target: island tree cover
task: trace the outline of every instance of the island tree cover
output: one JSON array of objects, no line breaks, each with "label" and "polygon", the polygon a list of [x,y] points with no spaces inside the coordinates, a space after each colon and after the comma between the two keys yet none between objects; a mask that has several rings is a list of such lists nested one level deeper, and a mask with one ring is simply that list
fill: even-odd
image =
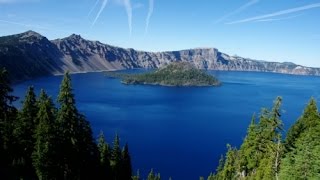
[{"label": "island tree cover", "polygon": [[127,84],[148,84],[152,85],[175,86],[217,86],[221,83],[214,77],[208,74],[204,71],[198,69],[188,62],[173,62],[168,65],[153,72],[146,73],[142,74],[123,74],[111,72],[107,72],[106,75],[113,77],[117,77],[122,79],[122,83]]},{"label": "island tree cover", "polygon": [[113,146],[109,146],[105,140],[103,133],[101,132],[97,144],[93,137],[90,124],[82,114],[77,111],[74,95],[72,89],[70,75],[66,73],[61,84],[60,91],[58,98],[58,107],[55,106],[50,96],[43,90],[37,98],[33,87],[29,87],[22,105],[22,109],[18,110],[11,104],[18,99],[10,94],[12,91],[6,70],[2,69],[0,71],[0,175],[0,179],[16,179],[31,180],[35,179],[46,180],[77,180],[102,179],[121,180],[132,179],[131,158],[129,153],[129,149],[127,143],[121,150],[120,145],[120,138],[116,136]]}]

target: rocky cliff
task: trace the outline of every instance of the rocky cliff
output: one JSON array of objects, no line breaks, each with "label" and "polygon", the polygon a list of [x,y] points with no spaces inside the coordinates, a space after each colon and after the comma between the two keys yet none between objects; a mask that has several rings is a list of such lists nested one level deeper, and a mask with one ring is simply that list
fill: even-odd
[{"label": "rocky cliff", "polygon": [[47,38],[33,31],[27,32],[15,35],[0,37],[0,66],[6,67],[11,74],[12,79],[16,81],[28,79],[41,76],[61,74],[66,71],[75,72],[82,72],[139,68],[157,68],[175,61],[186,61],[190,62],[200,69],[219,70],[248,71],[255,71],[281,73],[303,75],[320,75],[320,69],[301,66],[291,63],[284,63],[261,61],[234,56],[230,56],[221,52],[214,48],[189,49],[187,50],[163,52],[147,52],[121,48],[104,44],[98,41],[91,41],[83,39],[81,36],[74,34],[66,38],[49,41]]}]

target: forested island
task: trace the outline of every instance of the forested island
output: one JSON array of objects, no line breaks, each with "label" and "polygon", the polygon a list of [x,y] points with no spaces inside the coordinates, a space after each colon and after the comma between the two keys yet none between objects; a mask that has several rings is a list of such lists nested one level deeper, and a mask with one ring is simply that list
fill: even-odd
[{"label": "forested island", "polygon": [[106,72],[106,76],[113,77],[121,78],[121,82],[125,84],[146,84],[150,85],[173,86],[217,86],[221,84],[218,79],[213,76],[208,74],[204,71],[198,69],[191,64],[187,62],[174,62],[166,66],[155,71],[141,74],[125,74],[114,72]]}]

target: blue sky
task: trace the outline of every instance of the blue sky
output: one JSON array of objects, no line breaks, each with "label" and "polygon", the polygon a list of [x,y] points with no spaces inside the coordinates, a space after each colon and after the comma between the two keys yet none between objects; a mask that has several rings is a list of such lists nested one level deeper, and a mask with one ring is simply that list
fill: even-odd
[{"label": "blue sky", "polygon": [[50,39],[62,38],[74,33],[79,34],[85,38],[92,40],[98,40],[105,43],[122,47],[148,51],[156,51],[177,50],[201,47],[214,47],[225,53],[256,59],[281,62],[289,61],[308,66],[320,67],[320,59],[318,54],[320,50],[320,0],[185,0],[60,0],[0,0],[0,36],[23,32],[30,29],[38,32]]}]

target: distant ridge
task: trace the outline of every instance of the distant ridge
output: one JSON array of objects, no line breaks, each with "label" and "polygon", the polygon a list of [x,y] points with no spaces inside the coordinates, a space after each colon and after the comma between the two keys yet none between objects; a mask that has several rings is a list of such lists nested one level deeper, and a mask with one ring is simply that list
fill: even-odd
[{"label": "distant ridge", "polygon": [[247,71],[268,72],[289,74],[302,75],[320,75],[320,68],[314,68],[297,65],[293,63],[287,62],[282,63],[254,60],[237,56],[230,56],[219,51],[215,48],[200,48],[177,51],[155,52],[146,52],[112,46],[96,41],[91,41],[84,39],[79,35],[73,34],[68,37],[50,41],[45,37],[34,31],[28,31],[24,33],[0,37],[0,66],[5,68],[10,72],[12,80],[16,82],[43,76],[62,74],[66,71],[75,72],[88,72],[108,70],[139,68],[158,68],[176,61],[187,61],[191,63],[196,67],[200,69],[217,70]]}]

